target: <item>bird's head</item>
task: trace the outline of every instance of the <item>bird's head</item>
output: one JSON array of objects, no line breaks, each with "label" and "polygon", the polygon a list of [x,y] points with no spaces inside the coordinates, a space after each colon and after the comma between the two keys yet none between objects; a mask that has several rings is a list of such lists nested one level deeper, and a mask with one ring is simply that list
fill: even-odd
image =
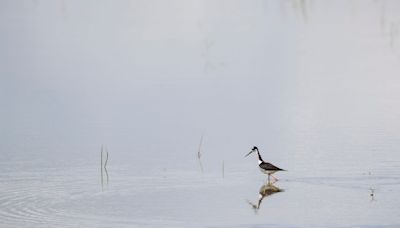
[{"label": "bird's head", "polygon": [[252,153],[258,150],[259,149],[255,146],[254,146],[251,151],[247,154],[244,156],[246,157],[250,155]]}]

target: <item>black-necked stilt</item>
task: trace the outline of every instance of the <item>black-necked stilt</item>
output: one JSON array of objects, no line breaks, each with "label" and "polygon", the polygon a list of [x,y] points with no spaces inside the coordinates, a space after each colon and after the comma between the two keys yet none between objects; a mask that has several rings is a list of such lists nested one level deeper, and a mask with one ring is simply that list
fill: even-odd
[{"label": "black-necked stilt", "polygon": [[263,160],[257,147],[255,145],[250,152],[244,157],[246,157],[252,153],[255,152],[257,152],[260,171],[268,175],[268,183],[270,180],[270,176],[272,176],[276,182],[278,179],[273,176],[274,173],[280,171],[287,171],[285,170],[280,168],[270,163],[266,162]]}]

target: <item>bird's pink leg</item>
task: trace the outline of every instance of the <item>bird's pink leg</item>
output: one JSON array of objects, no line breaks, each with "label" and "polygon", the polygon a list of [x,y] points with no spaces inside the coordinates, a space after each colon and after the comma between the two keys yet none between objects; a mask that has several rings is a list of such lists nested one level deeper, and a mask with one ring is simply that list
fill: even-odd
[{"label": "bird's pink leg", "polygon": [[275,182],[279,180],[271,174],[270,176],[275,180]]}]

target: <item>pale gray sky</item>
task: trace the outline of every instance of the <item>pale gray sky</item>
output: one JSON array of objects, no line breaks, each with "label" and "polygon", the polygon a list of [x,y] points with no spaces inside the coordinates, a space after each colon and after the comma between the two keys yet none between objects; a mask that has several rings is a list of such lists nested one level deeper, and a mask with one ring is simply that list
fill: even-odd
[{"label": "pale gray sky", "polygon": [[[343,1],[337,4],[318,1],[115,1],[0,1],[0,56],[1,106],[0,117],[2,142],[0,150],[12,158],[16,152],[25,153],[90,150],[104,143],[123,153],[139,154],[135,151],[156,151],[161,157],[172,153],[177,156],[190,157],[196,150],[201,134],[205,134],[205,150],[226,157],[238,154],[254,145],[282,152],[274,155],[286,167],[294,166],[288,157],[304,156],[293,151],[326,149],[333,141],[314,142],[334,135],[361,142],[368,140],[365,131],[385,131],[381,134],[400,134],[398,99],[400,88],[400,29],[399,4],[395,1]],[[338,157],[328,153],[323,155],[329,158]]]}]

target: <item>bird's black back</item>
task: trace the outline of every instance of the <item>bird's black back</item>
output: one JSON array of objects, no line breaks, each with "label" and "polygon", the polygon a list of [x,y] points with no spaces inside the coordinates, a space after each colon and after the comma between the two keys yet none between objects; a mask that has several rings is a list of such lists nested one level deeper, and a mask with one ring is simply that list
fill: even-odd
[{"label": "bird's black back", "polygon": [[259,167],[265,170],[273,170],[280,171],[284,171],[284,170],[271,164],[272,163],[262,162],[263,163],[259,164]]}]

